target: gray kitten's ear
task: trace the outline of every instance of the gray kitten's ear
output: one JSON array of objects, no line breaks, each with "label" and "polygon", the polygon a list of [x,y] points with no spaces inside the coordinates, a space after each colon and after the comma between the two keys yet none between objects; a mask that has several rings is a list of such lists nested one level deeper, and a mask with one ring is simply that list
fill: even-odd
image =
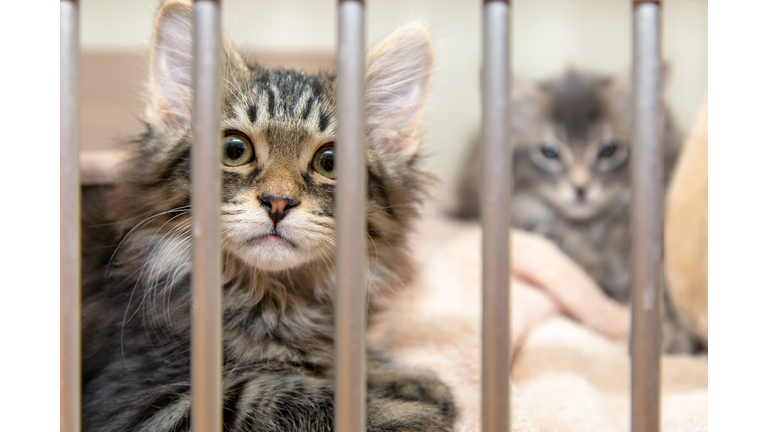
[{"label": "gray kitten's ear", "polygon": [[[189,126],[192,114],[194,61],[193,56],[193,7],[191,3],[181,0],[172,0],[163,4],[155,20],[150,63],[150,88],[151,100],[149,108],[149,118],[159,119],[166,127],[181,128]],[[223,65],[223,72],[245,67],[242,59],[231,47],[226,40],[222,37]]]},{"label": "gray kitten's ear", "polygon": [[518,140],[528,138],[525,135],[535,123],[539,121],[544,114],[546,102],[546,97],[540,86],[533,82],[519,75],[513,75],[511,82],[511,107],[510,111],[511,117],[510,127],[512,132],[512,137]]},{"label": "gray kitten's ear", "polygon": [[[631,117],[632,77],[631,69],[610,78],[606,79],[603,84],[607,91],[607,95],[615,110],[624,113],[627,119]],[[669,60],[663,60],[661,66],[662,96],[666,98],[668,91],[672,67]]]},{"label": "gray kitten's ear", "polygon": [[626,122],[630,122],[632,117],[631,99],[632,83],[632,72],[629,70],[607,79],[602,82],[604,97],[613,113]]},{"label": "gray kitten's ear", "polygon": [[365,83],[368,135],[374,147],[391,154],[397,154],[409,157],[417,153],[420,137],[421,121],[434,62],[434,48],[430,35],[422,25],[412,24],[400,28],[372,50],[366,58],[366,72]]}]

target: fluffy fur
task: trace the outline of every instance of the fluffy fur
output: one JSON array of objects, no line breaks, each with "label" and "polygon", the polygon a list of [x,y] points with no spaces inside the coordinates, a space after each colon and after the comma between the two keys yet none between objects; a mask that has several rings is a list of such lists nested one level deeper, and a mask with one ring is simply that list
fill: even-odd
[{"label": "fluffy fur", "polygon": [[[231,431],[331,431],[333,422],[333,308],[335,227],[333,163],[317,167],[318,154],[332,150],[336,132],[335,76],[331,72],[313,75],[291,70],[269,70],[245,62],[224,40],[222,114],[223,144],[221,224],[223,273],[224,430]],[[131,144],[132,158],[124,165],[119,184],[100,218],[85,223],[83,315],[83,430],[178,431],[189,429],[190,390],[189,375],[191,244],[190,174],[192,57],[191,52],[192,7],[184,1],[170,1],[159,10],[155,26],[144,132]],[[367,129],[366,162],[368,185],[367,224],[367,270],[372,308],[377,294],[407,282],[411,270],[406,238],[421,199],[425,175],[417,168],[421,115],[432,68],[433,47],[428,34],[419,26],[405,26],[368,54],[366,80],[369,120]],[[368,366],[368,429],[372,431],[450,431],[454,408],[448,388],[426,371],[396,369],[381,354],[371,353]],[[244,145],[230,152],[231,137]],[[241,154],[245,162],[229,164]]]},{"label": "fluffy fur", "polygon": [[[630,205],[631,191],[629,158],[631,129],[630,82],[627,74],[612,78],[570,71],[563,76],[537,85],[519,77],[513,80],[511,135],[513,142],[513,174],[512,225],[548,237],[588,272],[608,295],[624,304],[630,302]],[[479,217],[480,158],[479,139],[471,147],[460,184],[457,215],[464,218]],[[666,115],[663,134],[665,158],[664,163],[664,185],[668,179],[677,154],[679,145],[670,115]],[[672,311],[668,307],[664,346],[668,350],[690,350],[690,345],[686,331],[676,324]]]}]

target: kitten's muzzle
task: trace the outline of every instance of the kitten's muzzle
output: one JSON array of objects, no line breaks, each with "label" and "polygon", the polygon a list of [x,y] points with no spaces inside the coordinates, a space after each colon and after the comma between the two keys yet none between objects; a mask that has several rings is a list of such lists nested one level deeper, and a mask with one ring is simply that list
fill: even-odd
[{"label": "kitten's muzzle", "polygon": [[290,209],[300,205],[300,200],[288,197],[277,197],[270,195],[263,195],[258,198],[263,207],[267,209],[269,216],[272,220],[275,226],[283,219],[286,217]]},{"label": "kitten's muzzle", "polygon": [[586,200],[586,191],[584,187],[575,187],[576,194],[576,198],[578,203],[584,203]]},{"label": "kitten's muzzle", "polygon": [[271,236],[278,238],[282,240],[292,247],[296,249],[297,245],[283,234],[275,229],[270,230],[272,231],[262,234],[258,235],[248,240],[247,244],[252,245],[257,244],[259,240],[261,240]]}]

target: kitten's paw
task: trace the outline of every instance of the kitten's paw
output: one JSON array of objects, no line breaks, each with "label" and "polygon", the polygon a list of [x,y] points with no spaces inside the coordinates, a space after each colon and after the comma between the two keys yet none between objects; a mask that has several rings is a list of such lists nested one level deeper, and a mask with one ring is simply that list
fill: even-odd
[{"label": "kitten's paw", "polygon": [[454,416],[452,402],[450,412],[448,413],[434,405],[420,402],[391,399],[369,399],[367,410],[367,432],[448,432],[453,430]]},{"label": "kitten's paw", "polygon": [[369,431],[448,431],[452,429],[456,409],[450,389],[431,372],[415,370],[409,370],[385,374],[369,375],[369,390],[368,401]]},{"label": "kitten's paw", "polygon": [[431,373],[423,372],[425,373],[409,373],[401,374],[381,384],[384,384],[375,390],[384,397],[399,399],[409,401],[424,402],[439,406],[446,406],[452,403],[452,396],[448,387]]}]

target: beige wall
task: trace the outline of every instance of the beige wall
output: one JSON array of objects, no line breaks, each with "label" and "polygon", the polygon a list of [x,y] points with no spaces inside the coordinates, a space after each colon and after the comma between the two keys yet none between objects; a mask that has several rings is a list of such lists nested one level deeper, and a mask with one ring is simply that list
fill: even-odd
[{"label": "beige wall", "polygon": [[[465,144],[479,124],[479,82],[481,2],[466,0],[369,0],[367,4],[368,42],[375,43],[406,21],[418,20],[426,23],[432,28],[437,50],[436,70],[431,98],[427,107],[425,149],[429,157],[428,166],[447,179],[461,162]],[[538,80],[558,74],[568,66],[604,73],[622,73],[630,68],[630,0],[515,0],[513,4],[513,69],[519,74]],[[336,36],[336,0],[223,0],[225,33],[236,45],[252,47],[264,53],[295,52],[333,53]],[[682,128],[688,128],[707,87],[707,0],[666,0],[664,4],[663,51],[672,68],[667,93],[673,114]],[[159,0],[82,0],[82,38],[84,51],[145,50],[149,41],[152,21]]]}]

